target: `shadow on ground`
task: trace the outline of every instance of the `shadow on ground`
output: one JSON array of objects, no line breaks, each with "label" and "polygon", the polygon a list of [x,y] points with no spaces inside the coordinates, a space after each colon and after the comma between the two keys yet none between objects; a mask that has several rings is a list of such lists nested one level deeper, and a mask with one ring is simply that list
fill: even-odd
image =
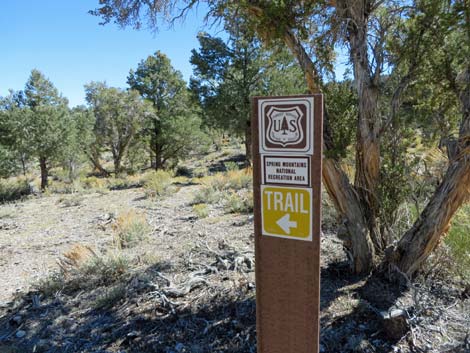
[{"label": "shadow on ground", "polygon": [[[134,277],[125,284],[125,293],[117,300],[111,301],[107,307],[96,308],[97,297],[82,289],[71,293],[59,293],[52,298],[45,298],[39,308],[34,308],[30,297],[39,293],[31,293],[5,309],[0,321],[0,344],[9,345],[10,349],[16,348],[18,352],[144,352],[174,353],[184,352],[201,353],[211,352],[243,353],[256,352],[256,335],[255,328],[256,314],[253,284],[241,281],[237,287],[221,288],[217,284],[195,289],[183,297],[173,298],[166,296],[153,285],[141,284]],[[322,295],[321,299],[322,319],[321,343],[323,352],[391,352],[394,341],[386,337],[374,312],[371,307],[378,304],[375,300],[365,306],[363,302],[372,298],[362,298],[368,282],[365,278],[351,276],[345,263],[335,263],[322,270]],[[159,273],[169,268],[167,264],[158,264],[146,269],[146,273]],[[385,293],[384,288],[375,288],[377,293]],[[115,289],[107,288],[108,296]],[[389,297],[386,302],[393,301],[393,297]]]},{"label": "shadow on ground", "polygon": [[[81,289],[68,293],[57,293],[54,297],[44,298],[38,308],[33,305],[32,297],[40,293],[29,293],[7,307],[0,310],[0,353],[27,352],[139,352],[178,353],[182,352],[203,353],[256,353],[256,328],[255,288],[245,275],[232,271],[218,272],[202,286],[198,286],[184,295],[171,296],[163,291],[165,277],[161,274],[169,269],[168,264],[156,264],[122,283],[99,290],[101,294],[97,294],[95,289]],[[346,352],[438,352],[432,348],[419,348],[415,343],[403,344],[412,339],[408,330],[399,335],[391,335],[381,315],[396,305],[398,299],[409,291],[405,286],[398,287],[379,274],[366,277],[352,276],[346,263],[339,262],[322,269],[321,316],[321,353]],[[454,344],[447,352],[467,352],[468,342]],[[98,299],[104,292],[109,300],[97,306]],[[113,291],[118,287],[125,291],[113,299]],[[411,318],[414,312],[408,312]]]}]

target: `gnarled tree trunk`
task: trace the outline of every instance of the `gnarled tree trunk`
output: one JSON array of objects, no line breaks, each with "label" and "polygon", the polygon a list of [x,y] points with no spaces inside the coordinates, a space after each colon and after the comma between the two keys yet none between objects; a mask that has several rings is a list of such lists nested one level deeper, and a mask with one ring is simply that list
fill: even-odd
[{"label": "gnarled tree trunk", "polygon": [[[343,218],[346,231],[343,243],[352,260],[353,268],[356,273],[367,272],[374,268],[376,262],[383,254],[388,244],[381,233],[378,219],[380,207],[378,196],[378,191],[380,172],[380,138],[382,130],[388,127],[387,123],[383,124],[379,118],[378,110],[379,98],[379,82],[381,71],[381,55],[375,57],[375,70],[372,70],[369,60],[370,51],[368,40],[368,18],[376,3],[369,0],[339,0],[331,3],[346,26],[356,88],[358,95],[358,115],[355,180],[353,186],[337,160],[325,157],[323,163],[323,182],[339,214]],[[393,263],[403,272],[412,275],[420,266],[439,242],[456,210],[469,198],[470,190],[470,87],[461,98],[463,109],[463,120],[460,135],[460,148],[459,157],[452,161],[443,182],[412,228],[406,232],[395,249],[387,252],[386,262]],[[304,73],[310,93],[321,93],[318,74],[315,65],[295,33],[287,27],[282,38],[298,61]],[[268,26],[263,8],[264,4],[259,1],[250,1],[250,11],[253,15],[264,19],[264,25]],[[332,146],[327,113],[325,109],[324,151],[328,151]],[[270,19],[269,24],[273,31],[277,30],[275,19]],[[403,87],[397,89],[397,93],[401,94],[411,78],[407,78]],[[394,96],[395,103],[400,101]],[[466,76],[470,78],[470,70]]]},{"label": "gnarled tree trunk", "polygon": [[[358,193],[350,182],[346,174],[342,169],[339,162],[332,158],[324,158],[323,163],[323,182],[327,191],[343,221],[344,226],[348,235],[344,240],[343,238],[345,248],[350,258],[354,272],[358,273],[367,272],[373,267],[375,255],[375,251],[374,246],[368,234],[368,226],[367,219],[364,217],[363,210]],[[309,90],[313,94],[321,92],[315,67],[312,61],[301,43],[292,32],[286,31],[284,38],[286,44],[297,59],[305,75]],[[326,109],[325,111],[324,150],[327,151],[333,147],[329,129],[329,124]]]},{"label": "gnarled tree trunk", "polygon": [[48,184],[48,172],[47,161],[46,157],[40,157],[39,159],[41,175],[41,190],[43,191],[47,188]]},{"label": "gnarled tree trunk", "polygon": [[246,122],[245,131],[245,148],[246,160],[251,166],[252,160],[252,141],[251,124],[251,120],[247,120]]},{"label": "gnarled tree trunk", "polygon": [[411,229],[406,232],[399,242],[394,252],[392,252],[388,261],[394,264],[404,273],[412,275],[422,264],[439,243],[443,234],[447,233],[452,217],[461,205],[470,200],[470,66],[461,76],[465,88],[459,94],[462,110],[462,119],[456,153],[448,168],[443,180],[427,205]]},{"label": "gnarled tree trunk", "polygon": [[381,253],[386,245],[381,235],[377,221],[380,206],[377,195],[380,171],[380,141],[379,134],[381,123],[378,113],[379,95],[378,80],[380,76],[380,63],[376,63],[377,68],[373,72],[369,58],[368,49],[368,25],[372,2],[366,0],[362,1],[337,1],[338,12],[347,24],[347,37],[350,47],[350,57],[353,64],[354,82],[358,96],[358,108],[355,175],[354,185],[359,195],[363,215],[366,220],[368,230],[365,236],[373,242],[375,251]]},{"label": "gnarled tree trunk", "polygon": [[94,169],[94,171],[98,171],[99,174],[104,177],[109,177],[110,173],[101,165],[100,160],[100,153],[94,149],[92,149],[92,151],[88,153],[87,154],[90,161],[93,165]]}]

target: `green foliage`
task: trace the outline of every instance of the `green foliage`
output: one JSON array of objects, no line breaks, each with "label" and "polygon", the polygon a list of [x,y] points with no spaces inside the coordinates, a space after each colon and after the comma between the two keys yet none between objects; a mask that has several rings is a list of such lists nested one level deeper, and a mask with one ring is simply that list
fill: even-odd
[{"label": "green foliage", "polygon": [[31,74],[26,83],[24,92],[15,92],[11,91],[9,96],[0,100],[0,151],[5,159],[0,164],[5,172],[12,172],[18,169],[18,163],[13,163],[20,160],[24,175],[26,171],[26,164],[33,156],[39,160],[41,168],[41,186],[43,190],[47,187],[49,170],[54,162],[60,161],[71,142],[69,138],[75,128],[67,107],[68,101],[60,95],[52,83],[39,70],[32,70]]},{"label": "green foliage", "polygon": [[412,172],[416,164],[416,160],[412,158],[407,158],[406,150],[410,140],[405,137],[405,131],[401,130],[396,130],[387,134],[382,147],[382,160],[380,172],[380,182],[378,190],[378,196],[381,205],[380,212],[381,220],[387,227],[392,228],[395,226],[399,215],[399,208],[405,201],[409,201],[409,197],[413,187],[418,182],[417,175]]},{"label": "green foliage", "polygon": [[18,168],[17,159],[14,153],[10,150],[11,146],[9,146],[10,148],[0,145],[0,177],[7,177],[17,173],[18,172]]},{"label": "green foliage", "polygon": [[[432,198],[447,165],[432,166],[434,174],[428,179],[428,165],[421,162],[412,150],[416,140],[428,148],[437,144],[446,149],[450,163],[464,163],[468,154],[470,90],[470,8],[467,0],[446,1],[438,0],[365,2],[357,1],[317,1],[311,2],[288,0],[260,1],[230,1],[208,0],[206,4],[210,15],[224,22],[231,38],[242,39],[233,46],[235,53],[239,47],[242,54],[250,53],[245,59],[258,58],[247,44],[255,31],[266,45],[282,40],[296,55],[312,90],[321,89],[327,94],[325,128],[326,158],[347,159],[355,152],[355,161],[347,160],[357,170],[340,170],[340,164],[327,163],[328,185],[345,225],[364,222],[360,235],[346,242],[358,271],[370,271],[373,267],[374,250],[382,254],[381,239],[373,239],[381,230],[386,239],[391,227],[395,229],[400,208],[413,203],[417,211],[421,202]],[[236,58],[226,59],[232,52],[232,45],[202,34],[200,53],[193,52],[192,62],[196,65],[196,76],[191,85],[204,107],[205,119],[211,125],[218,121],[220,129],[237,129],[239,135],[246,133],[247,147],[249,142],[246,92],[256,92],[256,88],[240,88],[237,82],[243,82],[252,67],[246,66],[241,74],[237,71]],[[113,20],[122,26],[132,25],[138,28],[145,24],[154,29],[160,26],[160,21],[171,18],[177,8],[178,1],[156,1],[152,2],[103,0],[93,13],[108,22]],[[447,217],[438,217],[438,220],[423,218],[416,225],[416,235],[409,245],[407,237],[400,242],[395,254],[386,258],[399,263],[403,271],[412,274],[421,263],[436,236],[435,230],[447,225],[428,226],[434,222],[447,223]],[[349,59],[348,68],[353,77],[355,93],[348,87],[349,83],[330,83],[335,62],[335,50],[342,45]],[[459,205],[469,195],[459,195],[453,202]],[[198,5],[199,1],[187,1],[185,10]],[[443,197],[442,207],[447,207],[450,199]],[[205,189],[221,192],[215,184]],[[369,232],[374,244],[370,247],[363,244],[370,243]],[[252,70],[258,74],[265,70]],[[462,178],[454,182],[467,182]],[[351,207],[357,208],[355,212],[350,212]],[[351,147],[355,141],[357,148]]]},{"label": "green foliage", "polygon": [[84,162],[88,160],[87,155],[90,151],[91,145],[95,143],[96,139],[93,129],[95,124],[95,117],[92,110],[83,106],[72,108],[71,113],[70,126],[70,132],[67,136],[67,140],[63,148],[62,166],[68,171],[68,181],[70,182],[76,179],[79,173],[78,168]]},{"label": "green foliage", "polygon": [[229,193],[225,200],[225,204],[224,207],[227,212],[232,213],[249,213],[253,212],[253,192],[246,190],[241,190],[241,191]]},{"label": "green foliage", "polygon": [[60,291],[66,294],[74,293],[79,290],[92,290],[99,286],[107,286],[122,280],[128,276],[130,272],[131,261],[121,253],[117,252],[113,252],[106,255],[95,255],[77,263],[76,266],[66,270],[62,269],[53,273],[48,277],[40,280],[36,287],[42,293],[47,296],[53,295]]},{"label": "green foliage", "polygon": [[29,195],[31,192],[31,188],[27,179],[25,178],[11,178],[9,179],[0,179],[0,203],[8,202],[20,199],[25,196]]},{"label": "green foliage", "polygon": [[115,240],[119,248],[128,248],[134,246],[141,241],[147,238],[151,230],[149,225],[146,219],[145,215],[136,212],[132,210],[119,215],[116,221],[113,225]]},{"label": "green foliage", "polygon": [[251,169],[245,170],[233,170],[223,173],[219,173],[213,176],[206,177],[202,180],[203,186],[194,194],[192,202],[194,210],[196,205],[215,204],[221,204],[225,211],[231,213],[247,213],[252,212],[253,208],[252,179]]},{"label": "green foliage", "polygon": [[172,68],[169,58],[158,50],[155,54],[140,62],[136,70],[131,70],[128,77],[128,83],[132,89],[136,89],[153,108],[153,113],[146,116],[142,136],[151,153],[152,166],[156,169],[176,165],[179,159],[184,159],[201,145],[205,144],[205,137],[200,128],[201,122],[197,112],[197,108],[193,103],[180,72]]},{"label": "green foliage", "polygon": [[144,187],[146,195],[153,198],[165,196],[171,191],[172,180],[172,176],[169,172],[161,170],[153,171],[147,174],[145,177]]},{"label": "green foliage", "polygon": [[110,151],[113,157],[114,169],[115,174],[118,175],[122,172],[122,162],[126,158],[130,144],[141,131],[144,120],[146,117],[153,114],[151,107],[143,102],[138,92],[134,90],[125,91],[117,88],[107,87],[105,83],[93,82],[85,86],[86,96],[87,101],[92,109],[96,119],[94,127],[95,140],[91,154],[98,158],[102,151]]},{"label": "green foliage", "polygon": [[232,161],[228,161],[230,162],[225,162],[224,165],[227,171],[235,171],[239,170],[239,167],[237,163]]},{"label": "green foliage", "polygon": [[68,101],[59,94],[57,89],[53,85],[42,73],[37,70],[32,70],[31,74],[25,86],[24,97],[25,95],[25,105],[30,109],[26,112],[26,123],[28,127],[28,138],[30,149],[37,158],[56,159],[60,158],[64,150],[73,125],[67,107]]},{"label": "green foliage", "polygon": [[204,218],[208,217],[209,213],[209,209],[207,204],[203,203],[199,203],[194,205],[193,204],[192,210],[193,208],[193,212],[197,215],[198,218]]},{"label": "green foliage", "polygon": [[470,283],[470,207],[468,204],[462,208],[453,219],[450,231],[445,239],[445,243],[450,247],[455,263],[455,269],[467,283]]},{"label": "green foliage", "polygon": [[341,82],[330,82],[325,85],[325,102],[333,141],[332,148],[325,152],[328,157],[337,159],[346,157],[348,153],[348,148],[355,142],[356,124],[358,111],[357,108],[357,95],[354,90],[352,81],[346,80]]},{"label": "green foliage", "polygon": [[202,32],[198,36],[200,47],[198,51],[192,50],[191,62],[194,67],[194,76],[191,80],[190,85],[193,93],[197,98],[203,108],[203,119],[207,127],[221,129],[245,138],[247,146],[247,158],[252,159],[249,149],[251,142],[250,120],[251,116],[251,96],[258,95],[303,93],[305,89],[305,84],[299,68],[293,64],[293,59],[285,50],[277,51],[270,51],[263,49],[251,30],[247,27],[243,20],[239,19],[226,27],[230,35],[229,41],[225,42],[220,38],[216,38]]},{"label": "green foliage", "polygon": [[9,95],[0,99],[0,176],[8,177],[19,172],[21,167],[24,175],[26,172],[26,164],[30,158],[31,152],[28,140],[29,132],[27,128],[28,119],[28,112],[24,106],[24,96],[23,92],[15,92],[10,90]]}]

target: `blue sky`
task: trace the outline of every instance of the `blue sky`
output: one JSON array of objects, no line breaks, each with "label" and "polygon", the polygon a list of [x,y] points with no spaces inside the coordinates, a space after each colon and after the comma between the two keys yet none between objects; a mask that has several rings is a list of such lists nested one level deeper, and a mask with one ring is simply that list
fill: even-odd
[{"label": "blue sky", "polygon": [[53,83],[63,95],[69,99],[71,107],[85,102],[83,85],[91,81],[105,81],[111,86],[126,87],[126,78],[130,69],[135,68],[140,61],[160,49],[169,56],[174,67],[182,72],[184,79],[189,80],[192,70],[189,60],[191,49],[199,47],[196,36],[199,31],[204,30],[211,32],[204,24],[204,8],[191,12],[183,23],[177,23],[172,30],[164,26],[156,35],[146,30],[137,31],[127,28],[123,30],[112,24],[99,26],[100,19],[89,15],[87,11],[96,7],[98,0],[7,0],[2,3],[0,15],[0,35],[2,47],[0,58],[0,96],[5,96],[9,89],[22,90],[31,70],[35,68],[43,72]]}]

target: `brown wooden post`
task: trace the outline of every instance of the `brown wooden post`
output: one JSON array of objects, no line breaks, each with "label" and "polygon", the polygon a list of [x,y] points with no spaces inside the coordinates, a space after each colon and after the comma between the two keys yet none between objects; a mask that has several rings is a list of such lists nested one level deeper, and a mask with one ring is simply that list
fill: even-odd
[{"label": "brown wooden post", "polygon": [[258,353],[319,353],[320,261],[321,189],[323,95],[303,96],[273,97],[254,97],[253,102],[252,129],[253,145],[256,278],[257,329]]}]

